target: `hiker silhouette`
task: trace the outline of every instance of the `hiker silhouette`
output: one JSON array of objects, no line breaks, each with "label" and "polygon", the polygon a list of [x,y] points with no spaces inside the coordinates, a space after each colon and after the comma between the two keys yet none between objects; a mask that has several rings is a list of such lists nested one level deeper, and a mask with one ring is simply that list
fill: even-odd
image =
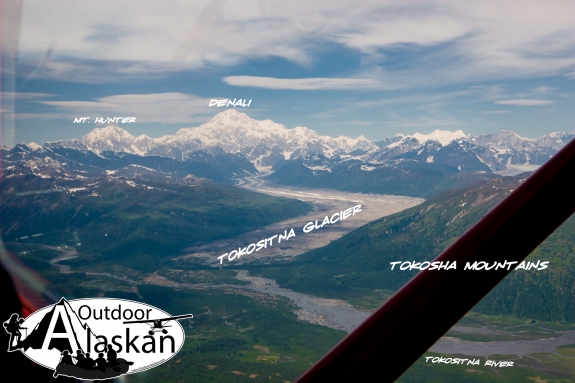
[{"label": "hiker silhouette", "polygon": [[[21,339],[21,334],[20,330],[25,328],[21,327],[24,320],[23,318],[19,318],[19,314],[12,314],[9,320],[3,323],[5,330],[10,336],[8,351],[11,351],[19,348],[18,345]],[[17,344],[14,346],[14,342]]]}]

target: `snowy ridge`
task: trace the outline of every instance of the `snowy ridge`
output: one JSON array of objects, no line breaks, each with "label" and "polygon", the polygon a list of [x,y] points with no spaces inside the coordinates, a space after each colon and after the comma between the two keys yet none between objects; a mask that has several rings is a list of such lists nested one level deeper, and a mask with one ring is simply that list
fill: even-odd
[{"label": "snowy ridge", "polygon": [[108,126],[104,128],[96,128],[82,138],[82,143],[89,149],[97,153],[104,151],[120,151],[143,155],[154,146],[154,140],[144,135],[137,137],[135,137],[126,131],[116,126]]},{"label": "snowy ridge", "polygon": [[522,137],[511,131],[504,130],[498,133],[483,135],[473,138],[472,142],[477,145],[488,148],[501,163],[505,165],[540,165],[545,162],[566,144],[575,137],[573,133],[556,132],[542,136],[538,138],[528,138]]},{"label": "snowy ridge", "polygon": [[124,152],[141,155],[158,155],[185,160],[191,152],[217,147],[228,153],[241,153],[257,166],[270,166],[281,159],[299,158],[308,154],[322,154],[330,157],[334,155],[359,149],[365,151],[374,150],[378,146],[363,136],[352,138],[344,136],[337,137],[321,136],[314,131],[304,127],[287,128],[270,120],[255,120],[243,113],[230,109],[218,114],[208,122],[197,127],[180,129],[175,134],[153,139],[144,135],[137,137],[118,127],[112,126],[94,129],[80,140],[59,141],[51,144],[62,147],[90,150],[99,153],[105,151]]},{"label": "snowy ridge", "polygon": [[42,148],[43,147],[34,142],[30,142],[28,145],[29,148],[33,150],[37,150]]},{"label": "snowy ridge", "polygon": [[[510,131],[473,137],[461,131],[436,130],[428,134],[416,133],[409,135],[400,134],[377,143],[362,136],[354,138],[343,136],[336,137],[322,136],[310,129],[299,126],[290,129],[270,120],[257,120],[230,108],[218,114],[206,123],[196,127],[179,129],[175,134],[153,139],[144,135],[137,137],[118,127],[112,126],[94,129],[80,140],[67,140],[48,144],[49,147],[61,147],[92,151],[98,153],[106,151],[123,152],[144,156],[159,156],[182,160],[192,159],[193,153],[200,150],[213,154],[226,153],[247,159],[257,168],[265,168],[286,160],[296,160],[318,155],[333,159],[353,159],[376,164],[399,158],[410,158],[428,163],[438,163],[443,155],[437,156],[438,152],[454,157],[471,154],[476,164],[471,168],[487,166],[493,171],[505,170],[506,165],[517,164],[542,164],[574,137],[574,133],[553,133],[537,138],[524,138]],[[28,146],[24,145],[20,150],[40,150],[32,143]]]},{"label": "snowy ridge", "polygon": [[175,135],[163,137],[157,140],[165,145],[174,147],[185,153],[191,145],[200,148],[207,146],[217,146],[229,153],[240,153],[244,155],[257,166],[270,166],[281,159],[285,160],[312,154],[321,154],[330,157],[337,154],[358,149],[374,149],[375,145],[369,140],[362,136],[354,139],[349,137],[341,136],[337,138],[326,136],[320,136],[316,132],[305,127],[297,127],[289,129],[282,125],[269,120],[258,121],[234,110],[227,110],[220,113],[207,123],[195,128],[182,128]]},{"label": "snowy ridge", "polygon": [[391,149],[396,147],[401,146],[404,141],[411,139],[415,139],[419,144],[423,144],[430,140],[439,142],[442,146],[446,146],[454,140],[462,138],[470,138],[462,130],[458,130],[454,132],[440,130],[436,130],[429,134],[416,133],[412,135],[403,135],[399,134],[395,136],[401,139],[387,146],[387,148]]}]

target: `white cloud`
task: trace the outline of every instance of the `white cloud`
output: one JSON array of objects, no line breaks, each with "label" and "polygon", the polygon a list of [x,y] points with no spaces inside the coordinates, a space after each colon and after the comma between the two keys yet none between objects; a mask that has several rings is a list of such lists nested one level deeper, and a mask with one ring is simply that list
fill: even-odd
[{"label": "white cloud", "polygon": [[247,76],[229,76],[222,79],[227,84],[235,86],[254,87],[272,89],[305,90],[333,90],[378,89],[384,89],[388,88],[380,80],[347,78],[305,78],[287,79],[267,77]]},{"label": "white cloud", "polygon": [[108,61],[100,60],[69,60],[67,61],[47,61],[40,64],[36,62],[28,62],[20,64],[19,68],[20,74],[28,80],[34,78],[44,78],[75,82],[80,83],[97,84],[140,79],[156,79],[163,78],[175,72],[192,69],[189,65],[148,61],[118,61],[112,60]]},{"label": "white cloud", "polygon": [[54,106],[66,109],[77,110],[109,110],[112,108],[117,108],[123,106],[119,104],[114,104],[102,102],[84,101],[42,101],[39,103],[47,105]]},{"label": "white cloud", "polygon": [[[175,92],[171,93],[143,94],[132,94],[116,95],[98,98],[94,101],[36,101],[42,104],[58,108],[55,114],[60,115],[64,112],[69,118],[84,116],[97,117],[111,117],[115,116],[130,117],[136,117],[138,122],[175,123],[203,122],[207,116],[213,115],[213,111],[208,108],[209,99],[187,94]],[[29,119],[34,116],[29,114],[25,117]],[[38,117],[41,119],[44,115]]]},{"label": "white cloud", "polygon": [[416,11],[411,14],[398,17],[393,13],[374,18],[365,22],[359,30],[340,36],[339,40],[348,46],[356,48],[366,52],[370,52],[377,48],[395,46],[403,44],[432,45],[459,38],[472,31],[464,19],[435,14],[423,15]]},{"label": "white cloud", "polygon": [[481,112],[484,114],[505,114],[511,112],[508,110],[499,110],[497,111],[487,111]]},{"label": "white cloud", "polygon": [[20,39],[20,61],[40,61],[47,49],[53,49],[52,62],[65,63],[72,59],[115,61],[136,61],[177,64],[185,63],[186,69],[196,69],[207,64],[232,65],[247,58],[276,56],[304,64],[309,59],[301,44],[305,31],[293,24],[294,20],[287,16],[263,14],[258,1],[229,2],[225,0],[200,0],[192,2],[160,2],[148,0],[141,0],[135,8],[132,2],[121,2],[106,0],[85,3],[80,6],[76,3],[68,1],[53,3],[35,0],[25,1]]},{"label": "white cloud", "polygon": [[17,120],[51,120],[66,119],[71,117],[66,113],[15,113],[14,115]]},{"label": "white cloud", "polygon": [[550,100],[527,99],[510,99],[508,100],[503,100],[497,101],[494,103],[498,104],[503,105],[528,106],[533,106],[546,105],[554,103],[556,101]]},{"label": "white cloud", "polygon": [[557,89],[552,87],[546,86],[540,86],[531,90],[531,93],[536,94],[547,94],[551,91]]},{"label": "white cloud", "polygon": [[23,92],[8,92],[4,91],[2,92],[1,93],[2,97],[10,98],[27,99],[32,99],[50,97],[56,96],[53,94],[45,93]]},{"label": "white cloud", "polygon": [[376,124],[372,121],[358,120],[353,120],[351,121],[347,121],[344,123],[350,124],[356,126],[364,126]]},{"label": "white cloud", "polygon": [[431,104],[435,105],[450,102],[454,99],[463,98],[472,95],[472,92],[463,90],[465,91],[458,91],[442,93],[428,94],[417,94],[409,96],[392,97],[376,99],[365,101],[356,102],[349,106],[349,108],[357,109],[377,107],[380,106],[398,104]]},{"label": "white cloud", "polygon": [[[230,66],[243,62],[278,57],[306,66],[311,66],[326,44],[339,44],[362,55],[362,61],[378,69],[387,86],[416,86],[484,79],[563,74],[573,78],[574,67],[575,2],[546,0],[534,1],[498,1],[464,2],[457,0],[416,0],[408,3],[397,0],[333,0],[328,2],[321,0],[245,0],[241,1],[201,0],[186,2],[139,1],[137,8],[130,2],[103,0],[91,2],[27,0],[24,4],[20,40],[20,61],[41,61],[49,49],[54,50],[38,75],[65,78],[67,73],[75,71],[74,60],[98,60],[116,63],[130,63],[126,69],[120,65],[83,67],[88,83],[101,76],[101,81],[109,81],[111,70],[140,77],[152,72]],[[413,52],[412,58],[397,66],[393,59],[396,52]],[[293,85],[282,89],[326,89],[318,85]],[[331,89],[359,89],[345,84]],[[359,72],[368,68],[350,68]],[[352,77],[366,77],[355,72]]]},{"label": "white cloud", "polygon": [[314,114],[313,117],[317,119],[328,119],[360,111],[369,110],[383,110],[386,106],[388,111],[395,109],[395,105],[402,104],[423,104],[419,108],[426,109],[430,107],[436,107],[443,104],[452,103],[454,99],[462,99],[475,93],[466,89],[462,91],[458,91],[442,93],[413,93],[409,96],[401,96],[369,99],[364,101],[352,101],[346,102],[339,106],[332,109],[320,112]]}]

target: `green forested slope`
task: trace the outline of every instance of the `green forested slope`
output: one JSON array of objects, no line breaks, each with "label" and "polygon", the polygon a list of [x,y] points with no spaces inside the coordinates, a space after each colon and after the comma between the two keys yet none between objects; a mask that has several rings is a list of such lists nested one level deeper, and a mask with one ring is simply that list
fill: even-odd
[{"label": "green forested slope", "polygon": [[193,186],[150,181],[135,182],[118,178],[100,180],[94,183],[71,184],[60,182],[56,187],[53,180],[32,176],[4,179],[0,191],[0,234],[5,243],[25,243],[32,242],[55,246],[67,246],[76,250],[86,262],[94,257],[103,260],[107,259],[138,270],[156,270],[161,257],[177,254],[186,246],[236,235],[285,219],[306,213],[311,207],[302,201],[274,197],[249,191],[231,186],[208,183]]}]

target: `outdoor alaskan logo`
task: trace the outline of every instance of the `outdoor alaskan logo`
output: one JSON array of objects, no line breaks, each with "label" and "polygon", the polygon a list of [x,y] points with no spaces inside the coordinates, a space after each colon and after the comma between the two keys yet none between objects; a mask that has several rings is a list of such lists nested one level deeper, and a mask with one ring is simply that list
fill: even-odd
[{"label": "outdoor alaskan logo", "polygon": [[20,351],[26,356],[37,363],[54,371],[53,377],[61,375],[89,380],[102,380],[150,369],[165,362],[175,355],[183,345],[185,338],[184,330],[178,320],[189,318],[194,318],[192,314],[171,316],[165,312],[147,304],[126,300],[106,298],[95,298],[66,301],[63,297],[58,303],[41,309],[24,319],[13,313],[3,325],[5,330],[10,336],[8,347],[9,352]]}]

